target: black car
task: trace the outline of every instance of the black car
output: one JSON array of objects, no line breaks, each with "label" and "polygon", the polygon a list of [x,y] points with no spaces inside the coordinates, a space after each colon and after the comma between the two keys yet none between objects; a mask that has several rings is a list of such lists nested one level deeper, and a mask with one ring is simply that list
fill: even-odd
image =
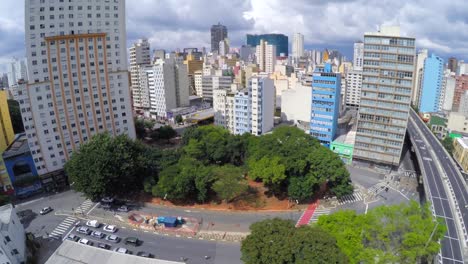
[{"label": "black car", "polygon": [[135,246],[139,246],[141,241],[138,238],[134,237],[127,237],[125,240],[125,245],[130,245],[128,244]]},{"label": "black car", "polygon": [[143,251],[139,251],[137,254],[137,256],[149,258],[153,258],[153,255],[149,253]]},{"label": "black car", "polygon": [[110,245],[103,243],[99,243],[98,246],[99,248],[108,250],[112,247]]}]

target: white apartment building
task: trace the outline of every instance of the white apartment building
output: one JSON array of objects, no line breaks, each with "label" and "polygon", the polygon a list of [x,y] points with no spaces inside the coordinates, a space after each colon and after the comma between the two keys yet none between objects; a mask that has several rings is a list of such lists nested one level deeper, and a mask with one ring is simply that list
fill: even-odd
[{"label": "white apartment building", "polygon": [[226,89],[215,89],[213,101],[215,114],[215,124],[224,127],[234,134],[239,134],[250,133],[254,135],[260,135],[272,130],[274,125],[274,106],[275,94],[273,80],[265,76],[255,76],[249,79],[249,88],[234,93]]},{"label": "white apartment building", "polygon": [[311,86],[305,86],[300,83],[296,83],[295,88],[283,91],[281,101],[281,116],[283,120],[292,121],[296,124],[300,122],[310,122],[311,117],[312,97],[312,90]]},{"label": "white apartment building", "polygon": [[199,70],[194,72],[194,81],[195,91],[197,96],[202,97],[203,95],[202,83],[203,71]]},{"label": "white apartment building", "polygon": [[10,204],[8,204],[0,207],[0,241],[3,241],[0,244],[0,263],[5,263],[16,264],[25,263],[26,259],[26,241],[25,230],[16,213],[16,209]]},{"label": "white apartment building", "polygon": [[18,87],[18,98],[20,105],[26,134],[37,170],[41,175],[60,170],[73,152],[97,133],[109,132],[113,135],[126,134],[131,138],[135,138],[135,132],[131,104],[127,60],[125,14],[125,0],[64,1],[25,0],[25,41],[28,64],[29,82]]},{"label": "white apartment building", "polygon": [[27,70],[26,61],[25,59],[21,59],[13,58],[13,60],[9,63],[8,68],[8,74],[7,72],[9,86],[15,85],[18,84],[18,80],[22,79],[23,80],[27,80],[28,78],[28,74]]},{"label": "white apartment building", "polygon": [[130,47],[129,51],[130,55],[130,66],[131,86],[132,90],[133,106],[136,110],[140,110],[144,111],[149,109],[150,105],[149,98],[149,90],[145,89],[145,86],[140,86],[140,69],[139,69],[141,65],[146,65],[151,63],[150,45],[147,39],[140,39]]},{"label": "white apartment building", "polygon": [[351,107],[359,107],[360,103],[361,94],[362,80],[362,71],[353,70],[348,72],[346,76],[346,80],[347,88],[345,102],[346,106]]},{"label": "white apartment building", "polygon": [[444,77],[443,88],[444,94],[442,108],[443,111],[451,111],[452,109],[455,92],[456,83],[455,74],[453,73],[448,69],[446,69],[444,73]]},{"label": "white apartment building", "polygon": [[233,77],[229,76],[209,75],[207,76],[202,76],[202,91],[201,96],[204,98],[212,99],[213,97],[213,91],[217,89],[230,89],[233,82]]},{"label": "white apartment building", "polygon": [[428,56],[428,50],[426,49],[422,49],[417,53],[416,58],[415,69],[414,73],[415,73],[413,81],[413,86],[412,99],[411,101],[412,105],[419,106],[420,102],[419,103],[420,99],[422,84],[424,67],[425,60]]},{"label": "white apartment building", "polygon": [[189,106],[189,83],[188,79],[187,66],[181,63],[177,63],[171,59],[166,60],[159,60],[153,65],[140,66],[141,85],[146,87],[149,91],[150,108],[149,113],[150,117],[155,118],[167,118],[167,112],[172,109],[180,107],[185,107]]},{"label": "white apartment building", "polygon": [[364,51],[364,43],[360,41],[361,42],[358,42],[354,43],[353,63],[353,69],[357,71],[362,71],[363,69]]},{"label": "white apartment building", "polygon": [[303,35],[300,33],[295,33],[293,37],[292,52],[292,56],[295,58],[299,58],[304,56],[304,35]]},{"label": "white apartment building", "polygon": [[277,46],[268,44],[268,42],[261,40],[259,45],[257,45],[256,50],[256,57],[257,63],[259,66],[260,72],[264,72],[270,74],[274,72],[276,63],[276,47]]}]

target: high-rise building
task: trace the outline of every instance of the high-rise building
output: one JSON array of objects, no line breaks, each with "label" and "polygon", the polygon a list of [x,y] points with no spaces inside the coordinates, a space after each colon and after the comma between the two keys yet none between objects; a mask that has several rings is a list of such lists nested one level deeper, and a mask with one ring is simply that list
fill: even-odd
[{"label": "high-rise building", "polygon": [[207,75],[203,75],[205,76],[202,76],[202,92],[201,97],[208,99],[212,99],[213,97],[213,91],[217,89],[230,89],[233,82],[232,76]]},{"label": "high-rise building", "polygon": [[261,135],[272,130],[274,123],[274,109],[275,91],[273,81],[269,78],[265,76],[254,76],[249,79],[248,88],[234,93],[227,89],[218,89],[214,91],[214,98],[215,124],[222,126],[230,130],[231,133],[240,135],[246,133],[250,133],[254,135]]},{"label": "high-rise building", "polygon": [[457,59],[454,57],[450,57],[448,60],[448,66],[447,68],[452,72],[456,73],[457,71]]},{"label": "high-rise building", "polygon": [[187,66],[181,63],[178,63],[171,59],[166,60],[159,60],[153,65],[148,65],[140,67],[141,83],[142,86],[147,86],[150,96],[150,115],[152,118],[163,119],[167,118],[167,113],[168,111],[176,108],[189,106],[189,84],[187,70]]},{"label": "high-rise building", "polygon": [[270,44],[276,46],[276,51],[275,55],[276,57],[281,56],[282,53],[284,57],[289,55],[288,42],[288,38],[286,35],[280,34],[265,34],[257,35],[247,34],[247,45],[249,45],[252,47],[256,47],[261,44],[261,40]]},{"label": "high-rise building", "polygon": [[150,45],[147,39],[140,39],[130,47],[129,51],[130,55],[130,69],[131,83],[133,103],[133,107],[137,110],[148,111],[150,106],[149,97],[149,91],[140,85],[140,66],[150,64],[151,62],[150,49]]},{"label": "high-rise building", "polygon": [[135,138],[135,131],[132,113],[127,60],[125,14],[125,1],[88,1],[85,6],[82,1],[60,1],[26,0],[25,5],[25,23],[26,49],[28,65],[29,81],[17,89],[25,130],[37,170],[40,175],[61,170],[73,151],[98,133],[108,132],[113,135],[126,134],[131,138]]},{"label": "high-rise building", "polygon": [[300,33],[295,33],[293,39],[292,52],[293,52],[292,56],[295,58],[299,58],[304,56],[304,35],[303,35]]},{"label": "high-rise building", "polygon": [[9,85],[14,85],[18,83],[18,80],[25,80],[25,82],[28,78],[28,73],[25,59],[12,58],[14,59],[9,63],[8,68],[8,75]]},{"label": "high-rise building", "polygon": [[356,70],[352,70],[347,73],[346,78],[347,87],[346,94],[345,102],[346,106],[358,108],[360,104],[361,93],[362,81],[362,71]]},{"label": "high-rise building", "polygon": [[363,69],[364,50],[364,43],[361,41],[354,43],[353,63],[353,69],[357,71],[362,71]]},{"label": "high-rise building", "polygon": [[[10,116],[9,109],[7,101],[8,95],[6,90],[0,90],[0,154],[13,142],[14,138],[14,133]],[[1,162],[1,157],[0,160]]]},{"label": "high-rise building", "polygon": [[240,49],[240,57],[242,61],[247,62],[251,62],[252,60],[252,58],[255,53],[253,48],[249,45],[242,45]]},{"label": "high-rise building", "polygon": [[0,224],[2,227],[0,231],[0,239],[5,242],[0,244],[0,249],[2,253],[0,256],[0,263],[10,263],[14,264],[25,263],[27,258],[28,253],[26,247],[26,235],[24,227],[17,214],[15,207],[11,204],[7,204],[0,207]]},{"label": "high-rise building", "polygon": [[468,74],[468,63],[467,63],[462,60],[458,61],[456,76],[457,75]]},{"label": "high-rise building", "polygon": [[4,75],[0,76],[0,89],[8,89],[9,87],[8,74],[2,74]]},{"label": "high-rise building", "polygon": [[257,45],[256,50],[256,57],[257,63],[261,72],[269,73],[273,73],[275,69],[274,68],[276,64],[276,46],[269,43],[263,40],[261,40],[259,45]]},{"label": "high-rise building", "polygon": [[425,113],[432,113],[440,111],[442,106],[442,94],[444,63],[443,59],[433,54],[430,57],[426,58],[424,65],[423,81],[422,84],[421,97],[419,107],[419,111]]},{"label": "high-rise building", "polygon": [[229,52],[230,48],[229,44],[229,40],[228,39],[224,39],[219,42],[219,55],[224,56],[226,56]]},{"label": "high-rise building", "polygon": [[220,42],[228,37],[228,32],[227,27],[219,23],[216,25],[212,25],[211,30],[211,51],[214,52],[219,52],[219,44]]},{"label": "high-rise building", "polygon": [[357,131],[354,148],[353,159],[356,159],[397,166],[399,163],[406,131],[410,107],[415,57],[415,38],[401,37],[399,27],[382,26],[379,32],[364,34],[364,50],[363,77]]},{"label": "high-rise building", "polygon": [[412,105],[417,106],[419,106],[420,102],[421,91],[423,78],[424,66],[425,61],[428,56],[428,50],[426,49],[421,49],[417,54],[415,66],[415,73],[413,81],[412,104]]},{"label": "high-rise building", "polygon": [[461,75],[455,77],[455,89],[454,94],[452,107],[452,111],[459,111],[459,109],[461,97],[468,89],[468,75]]},{"label": "high-rise building", "polygon": [[310,134],[318,139],[322,145],[329,147],[331,142],[333,141],[336,134],[340,105],[341,101],[340,97],[341,83],[341,74],[332,72],[332,64],[326,63],[324,67],[317,67],[312,76],[312,100],[310,128]]},{"label": "high-rise building", "polygon": [[444,73],[444,80],[443,84],[444,98],[442,109],[444,111],[452,111],[453,102],[454,98],[455,90],[456,83],[455,74],[453,73],[448,69],[446,69]]}]

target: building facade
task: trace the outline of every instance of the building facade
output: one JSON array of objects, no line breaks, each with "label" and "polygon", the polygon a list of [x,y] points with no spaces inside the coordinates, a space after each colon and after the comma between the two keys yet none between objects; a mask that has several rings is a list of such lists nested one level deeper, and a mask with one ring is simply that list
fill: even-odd
[{"label": "building facade", "polygon": [[13,59],[8,65],[8,81],[10,86],[18,84],[18,80],[22,80],[27,81],[28,79],[28,73],[26,64],[26,60],[24,59],[13,58]]},{"label": "building facade", "polygon": [[276,50],[277,50],[276,46],[269,43],[263,40],[261,40],[259,45],[257,45],[256,50],[256,55],[257,63],[259,66],[260,71],[269,74],[274,72],[275,71],[276,59]]},{"label": "building facade", "polygon": [[363,69],[364,50],[364,43],[361,41],[354,43],[353,63],[353,69],[356,71],[362,71]]},{"label": "building facade", "polygon": [[92,2],[72,1],[63,2],[53,1],[30,0],[25,2],[25,24],[26,48],[30,77],[28,83],[18,88],[18,96],[26,133],[37,170],[41,175],[61,170],[73,151],[98,133],[108,132],[113,135],[124,134],[135,139],[135,131],[132,113],[127,60],[125,14],[125,0]]},{"label": "building facade", "polygon": [[292,52],[292,56],[295,58],[299,58],[304,56],[304,35],[303,35],[300,33],[295,33],[293,37]]},{"label": "building facade", "polygon": [[228,37],[228,32],[227,27],[219,23],[216,25],[212,25],[211,30],[211,51],[214,52],[219,52],[219,44],[220,42]]},{"label": "building facade", "polygon": [[450,57],[448,60],[448,67],[447,67],[451,72],[456,73],[457,71],[457,59],[454,57]]},{"label": "building facade", "polygon": [[285,54],[282,56],[288,56],[289,54],[288,42],[288,38],[286,35],[280,34],[265,34],[257,35],[247,34],[247,43],[245,44],[249,45],[254,48],[258,46],[261,42],[261,40],[275,46],[276,47],[276,51],[275,56],[277,57],[282,55],[280,54]]},{"label": "building facade", "polygon": [[468,90],[468,75],[461,75],[455,77],[455,89],[454,94],[452,107],[452,111],[459,111],[460,103],[462,95]]},{"label": "building facade", "polygon": [[451,70],[446,69],[444,75],[443,89],[444,93],[444,97],[442,109],[444,111],[451,111],[452,109],[455,92],[456,80],[454,74],[449,71]]},{"label": "building facade", "polygon": [[442,107],[443,99],[442,95],[443,85],[443,79],[444,63],[443,59],[433,54],[431,56],[425,59],[421,94],[421,98],[419,104],[419,111],[425,113],[432,113],[440,111]]},{"label": "building facade", "polygon": [[417,106],[419,106],[422,86],[424,67],[425,61],[428,56],[428,50],[426,49],[421,49],[417,54],[415,66],[415,73],[413,81],[412,103],[412,105]]},{"label": "building facade", "polygon": [[0,90],[0,154],[11,144],[14,139],[14,133],[10,115],[9,110],[7,99],[8,95],[6,90]]},{"label": "building facade", "polygon": [[358,108],[360,104],[361,93],[362,81],[362,71],[352,70],[347,73],[346,77],[347,91],[346,89],[345,103],[347,107],[351,107]]},{"label": "building facade", "polygon": [[138,111],[148,111],[150,106],[149,97],[149,91],[140,85],[140,69],[139,69],[141,65],[146,65],[151,63],[150,45],[147,39],[140,39],[130,47],[129,51],[130,55],[130,72],[132,95],[133,103],[133,107]]},{"label": "building facade", "polygon": [[202,92],[201,97],[208,99],[212,99],[214,90],[219,89],[224,89],[229,90],[231,87],[232,82],[233,84],[233,77],[229,76],[209,75],[207,76],[202,76]]},{"label": "building facade", "polygon": [[468,139],[466,138],[455,138],[453,144],[453,157],[462,168],[464,172],[468,172]]},{"label": "building facade", "polygon": [[408,121],[413,83],[415,55],[415,38],[400,37],[399,27],[388,27],[382,26],[379,32],[364,34],[364,50],[363,79],[357,129],[353,158],[372,162],[398,166],[400,159]]},{"label": "building facade", "polygon": [[4,263],[17,264],[26,263],[26,236],[25,231],[23,225],[17,215],[16,210],[11,203],[0,207],[0,240],[4,242],[0,244],[0,263]]},{"label": "building facade", "polygon": [[332,72],[332,65],[327,63],[323,68],[317,67],[312,76],[312,100],[310,128],[310,134],[318,139],[323,146],[330,147],[331,142],[334,140],[337,130],[337,125],[341,100],[340,98],[341,82],[341,74]]}]

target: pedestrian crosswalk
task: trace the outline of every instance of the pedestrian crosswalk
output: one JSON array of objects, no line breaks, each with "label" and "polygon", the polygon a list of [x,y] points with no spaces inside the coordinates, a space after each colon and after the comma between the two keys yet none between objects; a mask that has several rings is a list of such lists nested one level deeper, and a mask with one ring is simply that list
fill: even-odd
[{"label": "pedestrian crosswalk", "polygon": [[385,182],[380,182],[374,185],[370,188],[368,190],[369,195],[376,195],[382,191],[384,190],[387,185],[387,183]]},{"label": "pedestrian crosswalk", "polygon": [[64,233],[66,233],[69,229],[72,226],[76,223],[78,219],[70,216],[71,217],[68,217],[53,230],[49,235],[50,238],[58,239],[62,239]]},{"label": "pedestrian crosswalk", "polygon": [[329,215],[331,213],[331,209],[327,208],[323,208],[325,209],[316,209],[312,217],[309,222],[309,224],[317,222],[319,217],[322,215]]},{"label": "pedestrian crosswalk", "polygon": [[87,213],[89,209],[93,206],[94,206],[94,203],[90,200],[86,200],[77,208],[75,208],[74,212],[78,214],[83,214]]},{"label": "pedestrian crosswalk", "polygon": [[405,171],[404,174],[406,177],[412,178],[416,178],[417,174],[416,176],[416,172],[412,171]]},{"label": "pedestrian crosswalk", "polygon": [[338,199],[338,205],[342,205],[350,203],[352,203],[364,200],[364,194],[359,191],[360,190],[356,191],[352,194],[348,195],[346,195]]}]

